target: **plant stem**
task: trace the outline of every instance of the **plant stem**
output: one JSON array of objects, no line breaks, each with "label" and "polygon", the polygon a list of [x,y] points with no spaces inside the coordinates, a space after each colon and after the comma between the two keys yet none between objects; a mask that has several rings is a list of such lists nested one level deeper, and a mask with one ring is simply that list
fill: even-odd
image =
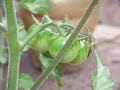
[{"label": "plant stem", "polygon": [[65,44],[58,54],[54,59],[53,62],[51,62],[49,66],[48,65],[48,69],[47,67],[46,69],[41,75],[35,83],[30,89],[31,90],[36,90],[40,85],[41,87],[41,85],[46,78],[50,73],[56,66],[60,61],[61,60],[63,56],[66,52],[72,43],[75,39],[78,34],[86,22],[88,18],[93,10],[95,6],[98,2],[100,0],[93,0],[89,7],[88,8],[80,21],[74,31],[71,35],[70,37]]},{"label": "plant stem", "polygon": [[17,21],[15,13],[15,5],[14,0],[5,0],[5,7],[6,11],[7,25],[8,29],[6,35],[7,35],[8,45],[9,60],[7,61],[9,62],[8,69],[8,75],[7,86],[7,90],[18,90],[18,81],[19,69],[20,55],[21,55],[20,46],[18,41],[17,32],[17,23],[16,23]]},{"label": "plant stem", "polygon": [[3,72],[3,65],[0,64],[0,90],[2,90],[2,84]]},{"label": "plant stem", "polygon": [[2,20],[2,0],[0,0],[0,23]]},{"label": "plant stem", "polygon": [[[2,90],[2,80],[1,80],[3,77],[3,66],[0,62],[0,90]],[[3,43],[2,36],[2,31],[0,31],[0,57],[1,57],[3,46],[2,41]]]},{"label": "plant stem", "polygon": [[51,23],[46,23],[37,27],[35,31],[34,29],[34,32],[30,33],[23,41],[21,46],[23,47],[20,49],[24,49],[25,45],[27,45],[30,40],[41,31],[45,29],[43,28],[49,27],[47,26],[52,26],[56,27],[59,33],[64,36],[61,30],[61,28],[59,28],[59,26],[54,22],[49,22]]},{"label": "plant stem", "polygon": [[[2,80],[1,80],[3,77],[3,67],[0,63],[0,90],[2,90]],[[1,58],[2,50],[2,31],[0,31],[0,56]],[[2,20],[2,0],[0,0],[0,23]]]}]

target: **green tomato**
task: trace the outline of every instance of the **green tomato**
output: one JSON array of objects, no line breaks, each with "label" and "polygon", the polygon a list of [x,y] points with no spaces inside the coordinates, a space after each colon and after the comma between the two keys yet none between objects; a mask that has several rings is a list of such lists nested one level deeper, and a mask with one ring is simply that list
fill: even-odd
[{"label": "green tomato", "polygon": [[[31,48],[38,51],[42,52],[46,52],[48,49],[49,42],[51,41],[51,37],[54,35],[47,30],[45,29],[41,31],[30,41]],[[34,25],[32,25],[29,29],[28,33],[30,33],[38,28],[38,26]]]},{"label": "green tomato", "polygon": [[[57,38],[52,40],[49,44],[49,50],[48,50],[50,54],[54,59],[55,57],[59,52],[63,46],[66,42],[68,38],[69,37],[63,37],[61,36]],[[79,49],[78,50],[79,46],[79,41],[75,40],[68,50],[63,57],[61,61],[61,63],[68,63],[72,61],[74,58],[75,60],[76,55],[77,56]]]},{"label": "green tomato", "polygon": [[80,41],[79,50],[78,54],[75,59],[71,62],[69,63],[75,65],[76,65],[80,64],[84,62],[88,56],[89,50],[89,48],[86,42],[84,41]]}]

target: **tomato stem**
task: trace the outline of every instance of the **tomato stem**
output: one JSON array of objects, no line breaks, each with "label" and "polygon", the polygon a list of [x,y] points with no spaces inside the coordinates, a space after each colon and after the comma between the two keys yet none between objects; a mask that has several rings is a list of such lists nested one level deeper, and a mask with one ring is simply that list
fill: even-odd
[{"label": "tomato stem", "polygon": [[19,65],[21,53],[20,48],[21,48],[19,42],[17,34],[18,31],[17,26],[17,21],[15,13],[15,5],[14,0],[4,0],[5,2],[6,15],[7,21],[7,28],[8,26],[6,34],[8,43],[8,48],[9,46],[8,51],[8,55],[9,53],[8,57],[9,55],[8,62],[9,62],[8,65],[8,75],[7,86],[7,90],[18,90],[18,83],[19,69]]},{"label": "tomato stem", "polygon": [[63,56],[69,48],[72,43],[75,39],[79,32],[82,28],[86,22],[88,18],[93,10],[95,6],[98,2],[100,0],[93,0],[89,7],[88,8],[80,21],[77,26],[74,30],[70,37],[67,41],[63,47],[54,59],[50,64],[48,67],[48,69],[47,67],[35,83],[30,89],[31,90],[35,90],[40,86],[42,85],[43,81],[45,81],[46,78],[50,73],[57,65],[61,60]]},{"label": "tomato stem", "polygon": [[[1,25],[1,22],[0,25],[0,58],[2,55],[3,43],[2,33],[4,33],[1,31],[4,31],[3,25]],[[4,78],[3,77],[3,66],[0,62],[0,79]],[[0,22],[2,21],[2,1],[0,0]],[[2,80],[0,80],[0,90],[2,90]]]},{"label": "tomato stem", "polygon": [[45,27],[46,28],[50,26],[52,26],[56,27],[56,28],[60,34],[60,35],[64,36],[64,34],[61,29],[56,22],[52,21],[54,22],[51,22],[39,25],[36,30],[33,31],[35,32],[31,32],[24,40],[21,45],[22,46],[21,50],[25,49],[24,48],[32,38],[38,34],[38,32],[42,31],[42,29],[43,31]]},{"label": "tomato stem", "polygon": [[36,18],[33,14],[31,14],[34,21],[38,26],[41,24]]},{"label": "tomato stem", "polygon": [[48,16],[49,15],[44,15],[42,21],[43,25],[45,23],[53,22],[52,21]]},{"label": "tomato stem", "polygon": [[76,39],[78,40],[81,41],[79,40],[84,40],[88,38],[89,38],[89,36],[86,36],[82,37]]}]

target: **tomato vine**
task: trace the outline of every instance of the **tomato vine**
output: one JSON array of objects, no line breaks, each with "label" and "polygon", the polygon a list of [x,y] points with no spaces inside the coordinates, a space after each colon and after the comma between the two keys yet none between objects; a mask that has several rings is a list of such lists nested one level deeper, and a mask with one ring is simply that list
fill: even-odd
[{"label": "tomato vine", "polygon": [[[91,35],[83,37],[79,39],[77,39],[78,33],[81,31],[90,15],[95,7],[99,0],[92,0],[92,1],[87,9],[83,15],[83,16],[76,27],[76,28],[69,24],[69,22],[64,22],[60,25],[53,21],[46,15],[41,23],[32,15],[36,25],[34,31],[29,30],[28,34],[24,40],[20,40],[19,33],[15,11],[15,5],[14,0],[4,0],[5,4],[7,23],[7,30],[5,29],[3,25],[0,24],[0,30],[5,33],[8,43],[8,51],[9,57],[8,64],[8,75],[7,86],[7,90],[18,90],[18,81],[20,81],[19,77],[31,78],[26,75],[22,74],[20,77],[19,73],[19,67],[21,54],[23,53],[23,49],[24,49],[26,45],[30,44],[33,49],[37,51],[35,52],[40,52],[41,59],[45,58],[46,59],[44,56],[46,51],[51,55],[50,62],[50,64],[46,68],[45,65],[47,63],[43,63],[44,68],[45,68],[43,72],[35,83],[34,84],[31,80],[30,85],[30,87],[28,84],[27,88],[24,84],[23,86],[29,90],[36,90],[39,86],[43,85],[42,84],[45,80],[51,73],[52,72],[56,77],[56,79],[60,87],[61,86],[62,88],[62,85],[59,78],[61,75],[60,73],[60,76],[56,76],[56,75],[54,72],[56,66],[60,63],[68,63],[72,64],[81,63],[85,60],[89,53],[89,47],[87,44],[88,41],[89,43],[89,37],[90,39],[93,37],[90,37]],[[60,48],[59,46],[58,51],[52,52],[53,48],[56,47],[54,43],[57,43],[57,39],[61,41],[57,44],[60,44]],[[107,69],[106,68],[104,69],[101,63],[99,64],[97,64],[97,70],[100,71],[99,68],[100,67],[106,71],[108,73],[109,73]],[[100,62],[97,55],[93,51],[93,47],[92,49],[93,54],[95,57],[97,62]],[[94,76],[95,80],[93,82],[93,86],[94,86],[96,78],[98,78],[96,72],[94,72]],[[28,1],[23,0],[24,4],[22,4],[22,0],[19,4],[23,6],[25,9],[25,3]],[[42,39],[43,40],[44,40],[43,46],[42,43],[40,48],[39,46],[39,42],[43,42],[38,40]],[[108,83],[109,80],[112,87],[113,83],[110,79],[109,79],[104,83]],[[28,10],[36,10],[35,13],[37,13],[36,7],[33,8],[35,9],[29,8],[31,9],[27,8]],[[43,11],[49,6],[45,6],[45,8],[40,10],[42,10],[42,12],[46,13],[46,11]],[[51,30],[53,26],[57,31],[57,33]],[[70,49],[74,51],[74,48],[77,53],[75,57],[75,53],[69,50]],[[72,55],[74,55],[74,58],[70,56],[69,56],[71,53],[72,52]],[[48,3],[44,1],[46,0],[40,0],[43,2]],[[35,5],[36,1],[34,4],[34,0],[32,1],[34,5]],[[68,56],[64,56],[68,54],[66,53],[69,53]],[[51,42],[51,45],[49,45],[50,43],[48,42]],[[91,41],[90,42],[90,47],[91,45]],[[99,83],[96,84],[99,86]],[[60,70],[59,66],[58,69]],[[109,77],[109,74],[108,76],[105,77]],[[41,4],[40,1],[39,4]],[[40,39],[37,39],[39,38],[40,36]],[[82,52],[82,57],[81,55]],[[64,41],[65,39],[65,43]],[[69,57],[69,61],[68,59]]]}]

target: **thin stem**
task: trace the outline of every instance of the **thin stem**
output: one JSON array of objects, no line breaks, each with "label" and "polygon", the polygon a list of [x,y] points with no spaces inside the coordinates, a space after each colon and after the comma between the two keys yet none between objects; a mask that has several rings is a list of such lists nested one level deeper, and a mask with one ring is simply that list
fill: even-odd
[{"label": "thin stem", "polygon": [[[2,66],[0,62],[0,90],[2,90],[2,80],[1,80],[3,77],[3,64]],[[3,42],[2,37],[2,31],[0,31],[0,58],[1,56],[3,47],[3,43],[1,42]],[[2,0],[0,0],[0,23],[2,20]],[[1,30],[1,25],[0,28]]]},{"label": "thin stem", "polygon": [[43,31],[41,30],[45,30],[43,29],[50,26],[52,26],[56,27],[60,34],[62,33],[63,37],[65,35],[61,32],[61,28],[59,28],[59,26],[54,22],[49,22],[51,23],[46,23],[37,27],[35,31],[34,29],[34,32],[30,33],[24,40],[21,45],[22,45],[22,48],[21,49],[22,51],[25,46],[26,45],[27,45],[30,40],[35,36],[39,33],[37,32]]},{"label": "thin stem", "polygon": [[74,26],[64,23],[63,23],[59,25],[61,26],[59,27],[66,28],[64,27],[69,27],[69,29],[73,30],[74,28]]},{"label": "thin stem", "polygon": [[[0,57],[1,57],[3,45],[2,42],[3,42],[2,39],[2,32],[0,30]],[[1,63],[0,64],[0,79],[4,78],[3,77],[3,67]],[[2,80],[0,80],[0,90],[2,90]]]},{"label": "thin stem", "polygon": [[[0,56],[1,58],[2,50],[2,32],[0,30]],[[3,68],[0,62],[0,79],[2,79],[3,78],[2,73],[3,75]],[[0,80],[0,90],[2,90],[2,81]]]},{"label": "thin stem", "polygon": [[0,64],[0,90],[2,90],[2,84],[3,72],[3,65]]},{"label": "thin stem", "polygon": [[2,6],[3,8],[2,4],[2,0],[0,0],[0,21],[2,21]]},{"label": "thin stem", "polygon": [[82,41],[80,40],[84,40],[88,38],[89,38],[89,36],[85,36],[83,37],[77,38],[77,40]]},{"label": "thin stem", "polygon": [[32,13],[31,15],[33,19],[37,26],[38,25],[39,27],[40,23],[37,19]]},{"label": "thin stem", "polygon": [[40,86],[41,86],[43,82],[45,79],[56,66],[60,61],[61,60],[63,56],[66,52],[72,43],[75,39],[78,34],[86,22],[88,18],[93,10],[95,6],[98,2],[100,0],[93,0],[89,7],[88,8],[80,21],[74,31],[71,35],[70,37],[65,44],[58,54],[54,59],[53,62],[51,62],[49,66],[48,65],[48,69],[47,67],[35,83],[30,89],[31,90],[35,90]]},{"label": "thin stem", "polygon": [[9,55],[8,58],[9,56],[8,63],[9,61],[8,68],[8,75],[7,86],[7,90],[18,90],[18,83],[19,69],[20,55],[21,55],[20,46],[18,41],[17,32],[17,24],[15,12],[15,5],[14,1],[16,0],[5,0],[5,7],[6,11],[7,25],[8,29],[6,35],[7,35],[8,45],[8,51]]},{"label": "thin stem", "polygon": [[[95,50],[93,46],[94,45],[90,46],[92,54],[96,61],[96,65],[98,69],[99,67],[99,65],[100,67],[102,63],[100,62],[99,57],[97,53],[96,48]],[[99,62],[99,63],[98,64],[98,62]]]},{"label": "thin stem", "polygon": [[59,77],[55,77],[57,82],[57,84],[59,88],[59,90],[63,90],[64,85],[63,84],[60,78]]},{"label": "thin stem", "polygon": [[23,41],[21,46],[22,46],[21,50],[25,49],[24,48],[29,42],[32,38],[38,34],[38,32],[42,31],[43,27],[42,25],[41,25],[37,27],[35,31],[34,29],[34,32],[30,33]]}]

